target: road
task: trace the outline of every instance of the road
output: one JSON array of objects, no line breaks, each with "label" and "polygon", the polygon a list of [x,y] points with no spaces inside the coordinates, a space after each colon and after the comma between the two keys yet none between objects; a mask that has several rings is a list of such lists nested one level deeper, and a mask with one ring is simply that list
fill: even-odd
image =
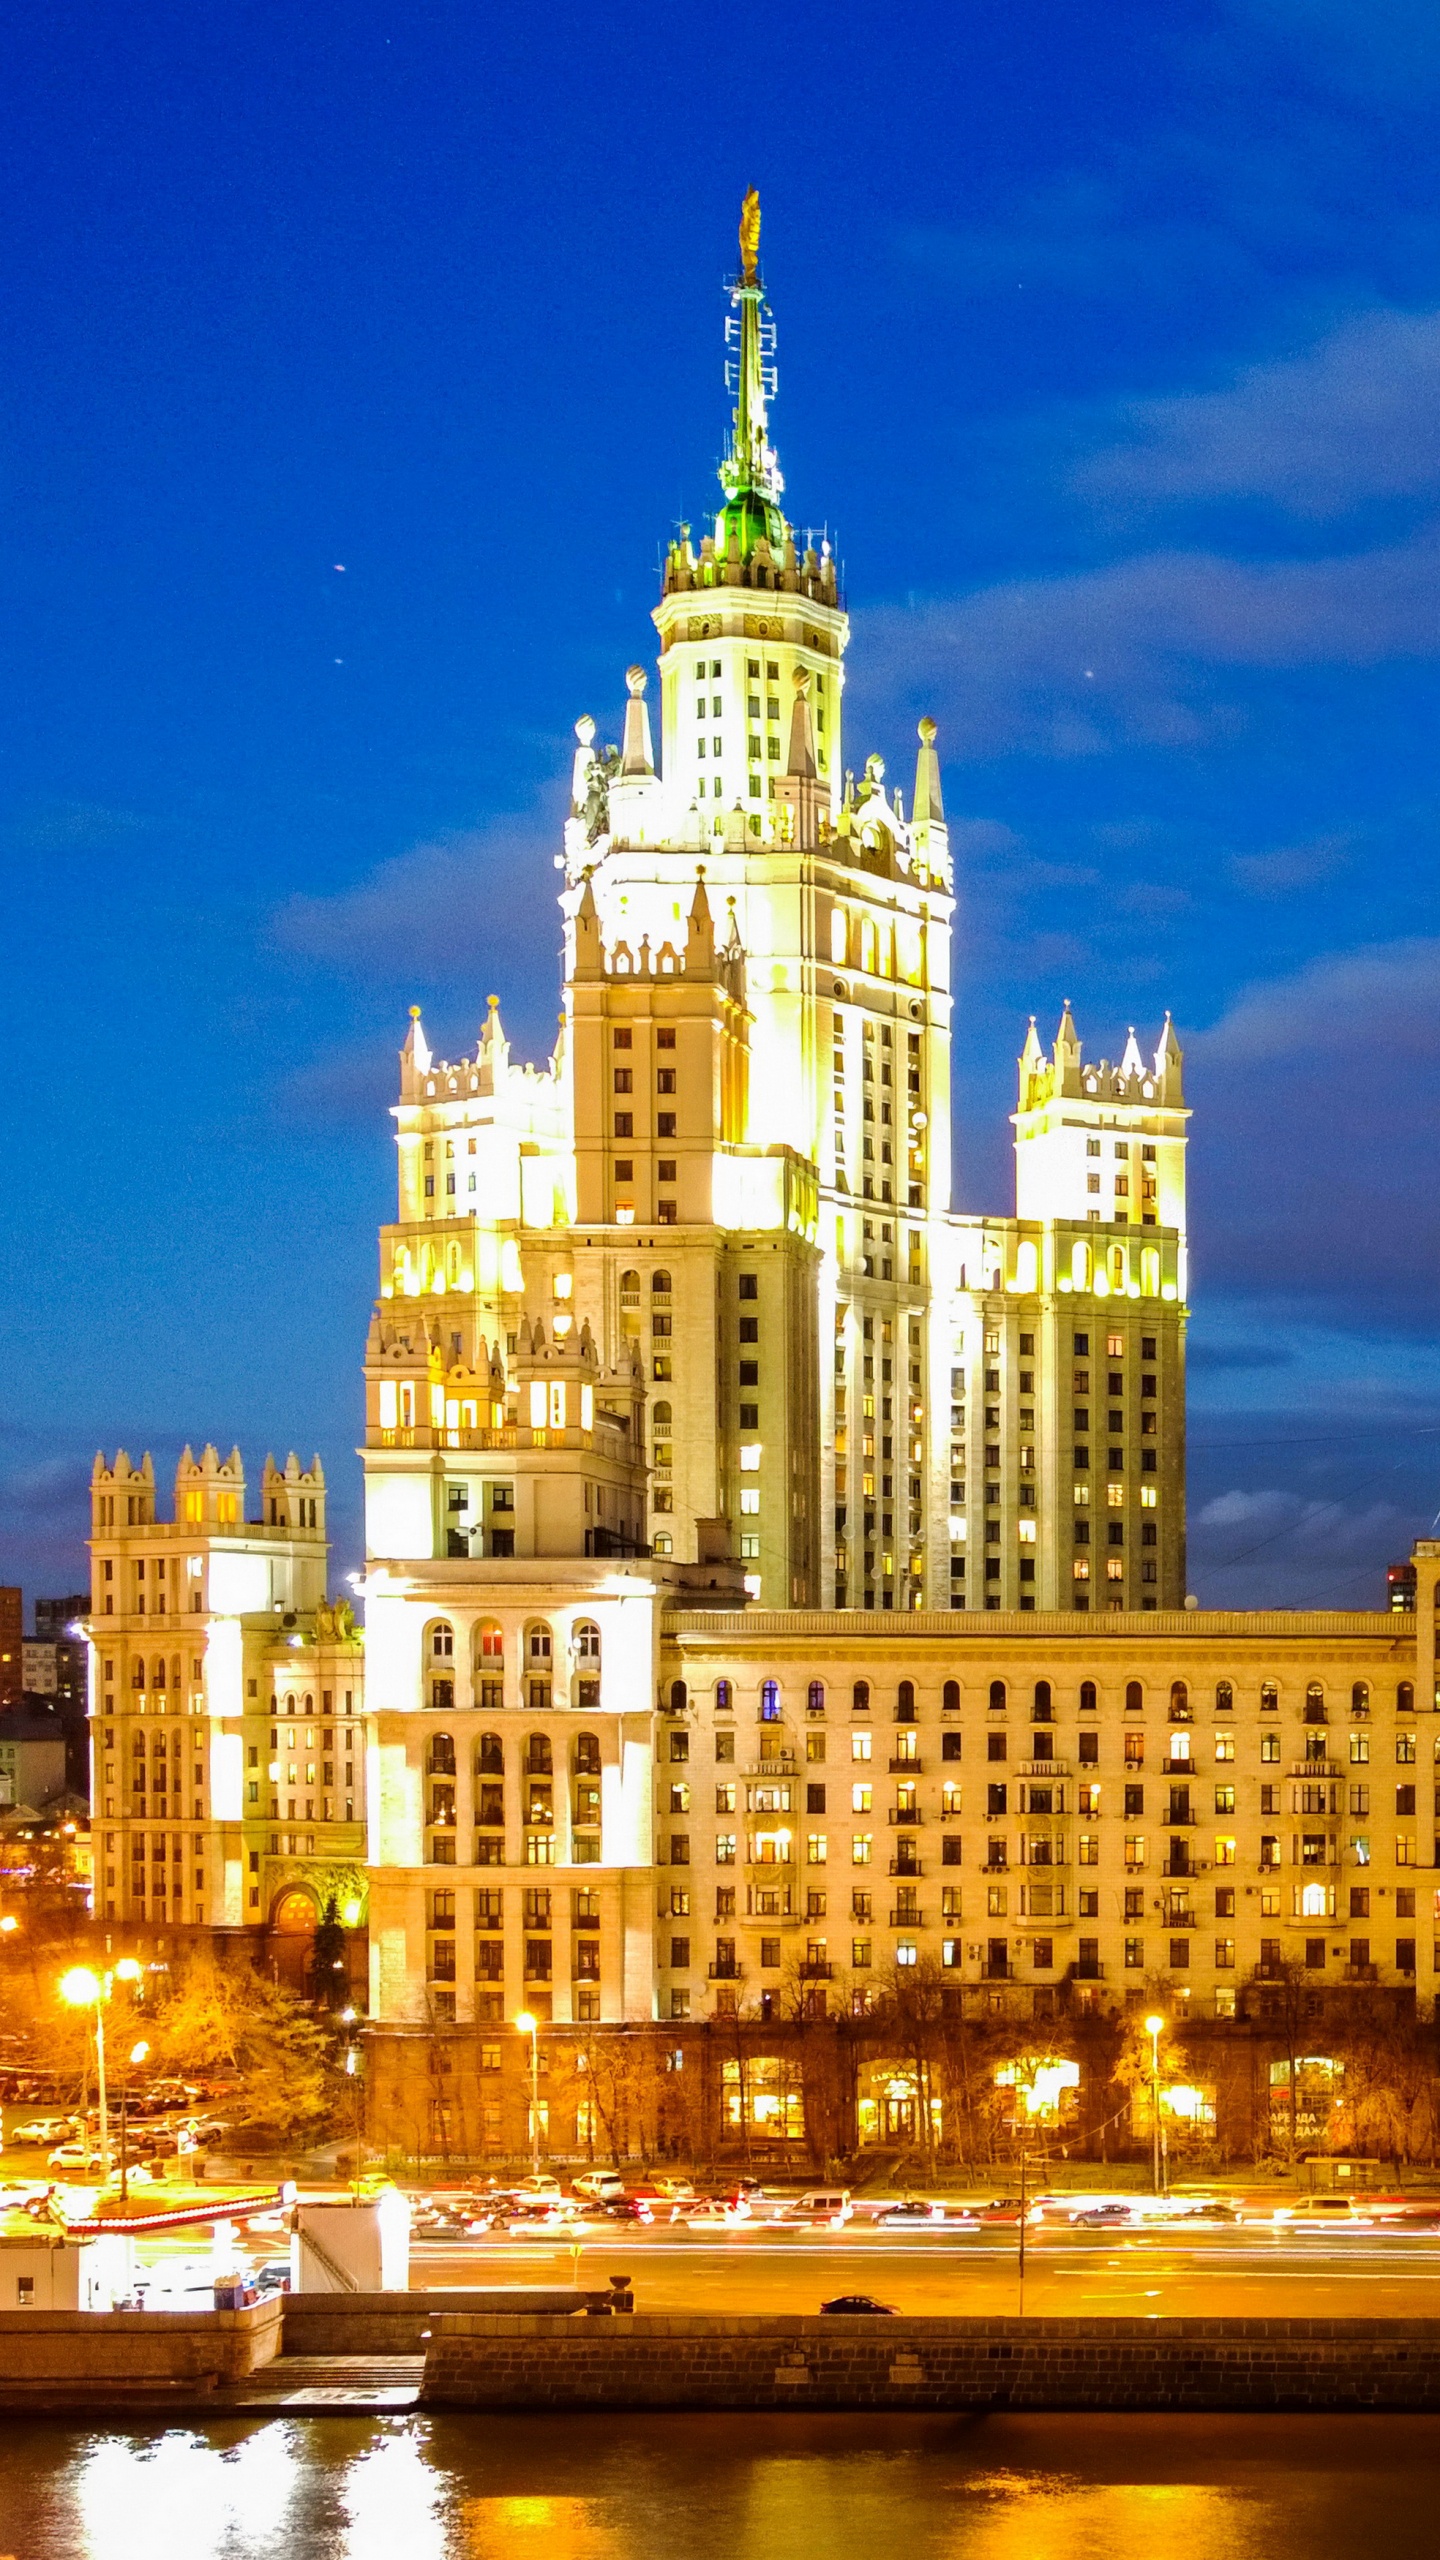
[{"label": "road", "polygon": [[[1229,2228],[1203,2234],[1088,2234],[1040,2226],[1027,2235],[1025,2312],[1080,2316],[1245,2315],[1440,2317],[1440,2236],[1321,2231],[1284,2239]],[[1003,2315],[1019,2308],[1018,2256],[1015,2233],[956,2234],[832,2231],[769,2233],[762,2228],[722,2236],[651,2231],[617,2238],[583,2235],[577,2280],[598,2286],[620,2272],[632,2276],[638,2311],[809,2312],[840,2292],[868,2292],[906,2312]],[[531,2243],[500,2235],[472,2241],[412,2244],[411,2283],[417,2288],[577,2281],[575,2251],[547,2236]]]}]

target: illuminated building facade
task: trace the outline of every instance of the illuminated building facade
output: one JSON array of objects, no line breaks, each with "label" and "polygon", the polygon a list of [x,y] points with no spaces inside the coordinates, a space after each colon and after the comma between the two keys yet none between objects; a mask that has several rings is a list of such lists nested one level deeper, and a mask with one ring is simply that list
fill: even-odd
[{"label": "illuminated building facade", "polygon": [[290,1895],[368,1910],[371,2014],[396,2040],[439,2037],[462,2079],[521,2009],[560,2029],[855,2015],[921,1968],[944,1996],[1022,2012],[1167,1993],[1222,2023],[1294,1961],[1318,1986],[1375,1983],[1433,1998],[1436,1549],[1419,1549],[1414,1613],[1204,1613],[1184,1606],[1185,1101],[1177,1040],[1087,1064],[1068,1006],[1048,1052],[1032,1027],[1018,1064],[1015,1212],[990,1218],[950,1208],[951,862],[932,723],[922,721],[909,813],[874,756],[855,782],[841,743],[847,622],[832,554],[788,525],[768,429],[773,343],[749,217],[732,302],[736,407],[714,530],[671,544],[658,605],[660,757],[637,667],[615,750],[579,721],[560,897],[566,947],[560,1036],[543,1069],[513,1059],[494,996],[472,1056],[439,1059],[414,1015],[400,1062],[398,1217],[385,1227],[365,1367],[365,1766],[357,1640],[324,1599],[323,1484],[266,1468],[260,1521],[246,1528],[237,1459],[182,1462],[174,1524],[155,1525],[148,1470],[96,1469],[93,1639],[98,1907],[118,1920],[264,1930]]}]

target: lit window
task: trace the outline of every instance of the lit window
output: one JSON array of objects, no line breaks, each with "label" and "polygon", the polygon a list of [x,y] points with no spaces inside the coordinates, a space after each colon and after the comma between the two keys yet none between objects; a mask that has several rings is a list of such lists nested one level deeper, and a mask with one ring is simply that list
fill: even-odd
[{"label": "lit window", "polygon": [[761,1444],[742,1444],[739,1449],[738,1463],[741,1474],[759,1472],[762,1451]]}]

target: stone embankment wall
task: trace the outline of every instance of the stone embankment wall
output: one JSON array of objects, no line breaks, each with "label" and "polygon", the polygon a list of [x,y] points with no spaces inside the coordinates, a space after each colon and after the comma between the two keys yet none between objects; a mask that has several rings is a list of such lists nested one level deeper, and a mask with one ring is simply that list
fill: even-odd
[{"label": "stone embankment wall", "polygon": [[206,2389],[247,2376],[279,2353],[282,2333],[280,2300],[273,2298],[239,2311],[105,2313],[34,2311],[0,2312],[0,2407],[56,2386],[75,2392],[89,2386],[135,2390],[181,2385]]},{"label": "stone embankment wall", "polygon": [[424,2354],[439,2314],[505,2314],[508,2327],[514,2315],[574,2315],[607,2298],[604,2293],[569,2286],[513,2287],[345,2294],[297,2292],[282,2296],[285,2355],[365,2355]]},{"label": "stone embankment wall", "polygon": [[1276,2319],[987,2319],[903,2317],[625,2317],[606,2320],[441,2315],[431,2322],[422,2399],[428,2405],[497,2410],[988,2410],[993,2409],[1440,2410],[1440,2321]]}]

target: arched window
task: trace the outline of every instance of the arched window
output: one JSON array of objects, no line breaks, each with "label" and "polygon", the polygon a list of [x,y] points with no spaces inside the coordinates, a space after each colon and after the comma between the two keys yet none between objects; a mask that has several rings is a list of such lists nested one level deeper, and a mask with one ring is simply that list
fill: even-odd
[{"label": "arched window", "polygon": [[553,1754],[549,1736],[542,1732],[533,1732],[526,1738],[525,1763],[526,1774],[547,1776],[553,1774]]},{"label": "arched window", "polygon": [[672,1427],[672,1406],[668,1400],[657,1400],[652,1407],[652,1434],[657,1437],[668,1433]]},{"label": "arched window", "polygon": [[1144,1701],[1143,1688],[1141,1682],[1132,1680],[1127,1684],[1125,1694],[1125,1708],[1127,1712],[1143,1712]]},{"label": "arched window", "polygon": [[1304,1721],[1308,1724],[1324,1724],[1327,1720],[1324,1686],[1318,1680],[1307,1683],[1304,1711]]},{"label": "arched window", "polygon": [[526,1630],[526,1656],[528,1664],[535,1668],[548,1668],[551,1663],[553,1648],[552,1630],[547,1622],[534,1622]]},{"label": "arched window", "polygon": [[159,1657],[153,1665],[151,1685],[156,1691],[163,1692],[167,1687],[167,1666],[164,1657]]},{"label": "arched window", "polygon": [[478,1773],[490,1776],[502,1776],[504,1768],[504,1753],[502,1736],[493,1732],[483,1732],[478,1736],[476,1748],[476,1768]]},{"label": "arched window", "polygon": [[1019,1245],[1016,1256],[1015,1286],[1021,1294],[1034,1294],[1039,1283],[1038,1247],[1034,1241],[1026,1240]]},{"label": "arched window", "polygon": [[913,1721],[916,1712],[914,1683],[906,1678],[898,1684],[896,1708],[896,1721]]},{"label": "arched window", "polygon": [[672,1682],[670,1690],[670,1713],[678,1715],[685,1714],[688,1704],[688,1695],[687,1684],[682,1680],[677,1679]]},{"label": "arched window", "polygon": [[1233,1713],[1233,1684],[1227,1680],[1221,1680],[1216,1683],[1214,1704],[1216,1713]]},{"label": "arched window", "polygon": [[138,1659],[133,1665],[132,1674],[132,1686],[137,1691],[143,1691],[146,1684],[144,1662]]},{"label": "arched window", "polygon": [[450,1733],[438,1732],[430,1736],[427,1764],[429,1774],[454,1776],[456,1767],[454,1738]]},{"label": "arched window", "polygon": [[1273,1681],[1266,1681],[1261,1683],[1260,1698],[1260,1707],[1262,1712],[1278,1712],[1278,1685]]},{"label": "arched window", "polygon": [[590,1732],[582,1731],[576,1735],[574,1745],[574,1767],[576,1775],[599,1775],[601,1771],[601,1749],[599,1736]]},{"label": "arched window", "polygon": [[1071,1249],[1071,1273],[1072,1289],[1082,1291],[1088,1290],[1090,1283],[1090,1248],[1085,1242],[1075,1242]]},{"label": "arched window", "polygon": [[146,1738],[143,1730],[138,1730],[133,1737],[133,1754],[136,1759],[144,1760],[146,1751]]},{"label": "arched window", "polygon": [[652,1272],[651,1285],[651,1295],[670,1295],[672,1286],[669,1270],[657,1269]]},{"label": "arched window", "polygon": [[869,1712],[871,1701],[870,1685],[867,1681],[861,1680],[854,1683],[852,1695],[852,1710],[857,1713]]},{"label": "arched window", "polygon": [[942,1711],[949,1713],[959,1711],[961,1703],[961,1692],[959,1682],[952,1679],[944,1683],[942,1695]]},{"label": "arched window", "polygon": [[586,1620],[579,1622],[575,1629],[575,1653],[577,1662],[583,1665],[599,1668],[601,1645],[600,1627],[594,1622]]},{"label": "arched window", "polygon": [[1033,1714],[1035,1721],[1049,1721],[1053,1719],[1052,1687],[1048,1681],[1042,1680],[1035,1683]]},{"label": "arched window", "polygon": [[780,1716],[779,1689],[778,1682],[773,1679],[767,1679],[762,1683],[760,1695],[760,1717],[762,1721],[778,1721]]},{"label": "arched window", "polygon": [[1351,1701],[1352,1715],[1358,1718],[1368,1718],[1370,1711],[1370,1696],[1369,1683],[1357,1680],[1352,1686]]},{"label": "arched window", "polygon": [[454,1630],[448,1622],[436,1622],[431,1631],[431,1655],[436,1660],[449,1660],[453,1658],[454,1648]]},{"label": "arched window", "polygon": [[733,1703],[733,1689],[731,1681],[725,1677],[717,1680],[715,1692],[715,1706],[717,1713],[728,1713],[732,1711]]},{"label": "arched window", "polygon": [[1302,1887],[1301,1898],[1301,1916],[1308,1918],[1322,1918],[1328,1915],[1329,1891],[1325,1885],[1312,1883]]},{"label": "arched window", "polygon": [[503,1632],[499,1622],[487,1619],[480,1622],[476,1631],[477,1658],[486,1671],[499,1671],[503,1663]]},{"label": "arched window", "polygon": [[1408,1681],[1402,1681],[1397,1685],[1396,1698],[1396,1712],[1407,1715],[1414,1711],[1414,1685]]},{"label": "arched window", "polygon": [[635,1269],[625,1269],[620,1275],[620,1300],[622,1309],[628,1306],[638,1307],[640,1298],[641,1278],[639,1271]]},{"label": "arched window", "polygon": [[313,1693],[305,1693],[303,1699],[303,1713],[308,1716],[313,1714]]},{"label": "arched window", "polygon": [[808,1684],[807,1701],[808,1714],[822,1717],[825,1712],[825,1689],[823,1681],[813,1680]]},{"label": "arched window", "polygon": [[1191,1710],[1187,1683],[1181,1681],[1176,1681],[1171,1683],[1170,1698],[1170,1711],[1172,1722],[1187,1722],[1191,1720]]},{"label": "arched window", "polygon": [[1095,1712],[1098,1704],[1096,1684],[1092,1681],[1085,1681],[1080,1685],[1079,1706],[1081,1712]]},{"label": "arched window", "polygon": [[1006,1683],[1001,1680],[995,1680],[990,1683],[989,1692],[989,1707],[991,1712],[1002,1712],[1006,1709],[1007,1701]]}]

